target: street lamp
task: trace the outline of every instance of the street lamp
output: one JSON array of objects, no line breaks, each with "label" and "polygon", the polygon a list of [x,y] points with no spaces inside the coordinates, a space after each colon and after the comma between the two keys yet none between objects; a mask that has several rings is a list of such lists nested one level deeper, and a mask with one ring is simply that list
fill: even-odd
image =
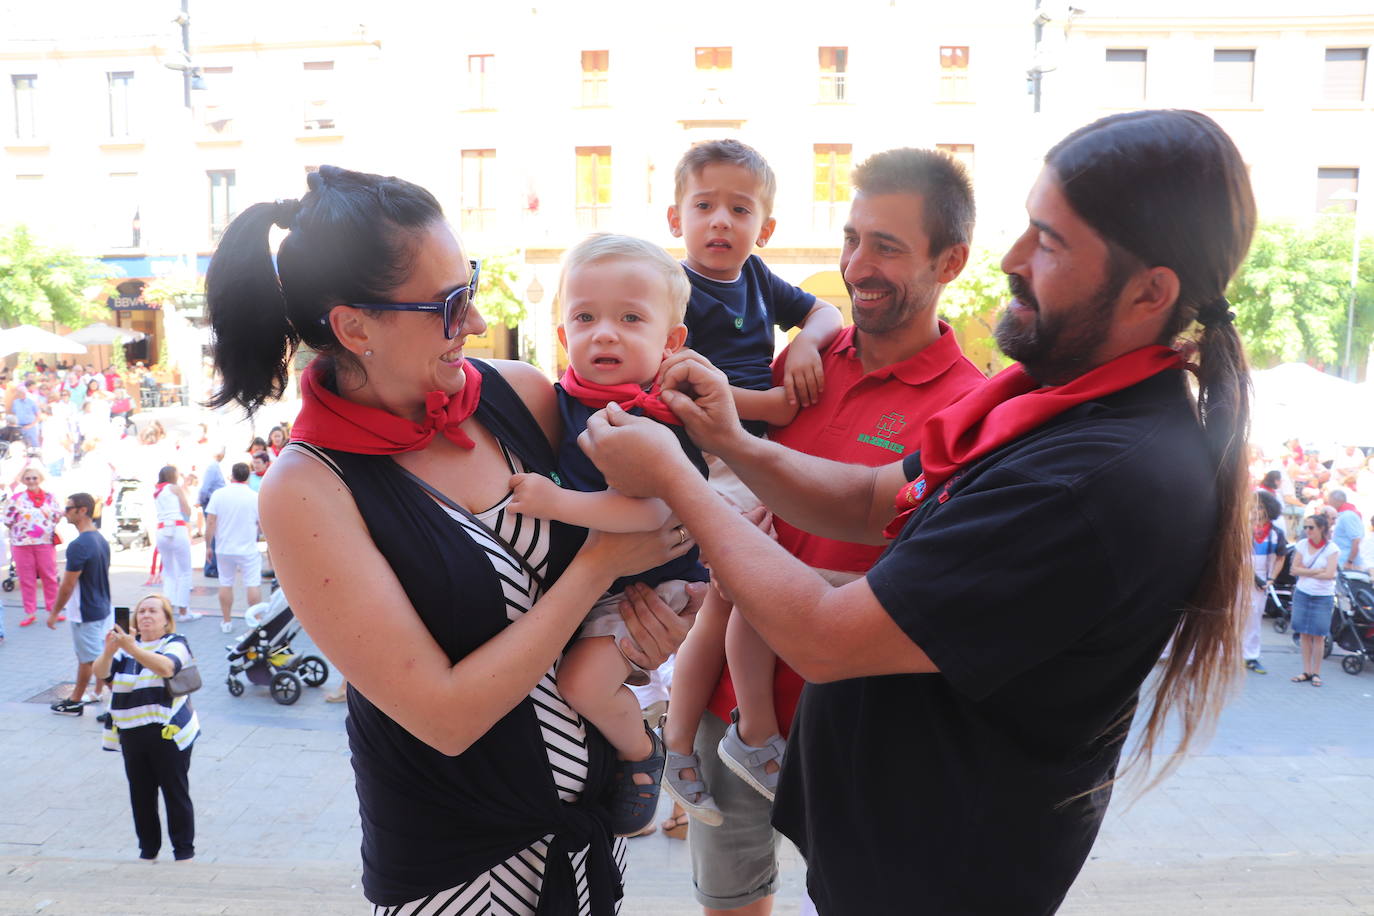
[{"label": "street lamp", "polygon": [[1348,200],[1354,203],[1354,214],[1350,282],[1347,316],[1347,327],[1343,376],[1351,381],[1355,381],[1352,369],[1353,327],[1359,277],[1360,239],[1360,217],[1361,211],[1359,205],[1360,195],[1357,191],[1341,189],[1330,194],[1329,200]]}]

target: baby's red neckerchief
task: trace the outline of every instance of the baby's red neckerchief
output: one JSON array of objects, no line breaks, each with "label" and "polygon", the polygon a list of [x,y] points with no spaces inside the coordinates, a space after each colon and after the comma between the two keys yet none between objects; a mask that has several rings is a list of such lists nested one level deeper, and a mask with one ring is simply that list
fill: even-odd
[{"label": "baby's red neckerchief", "polygon": [[676,415],[661,401],[660,387],[656,381],[647,391],[632,383],[608,385],[585,381],[570,365],[560,380],[560,385],[573,397],[586,406],[596,409],[604,408],[608,403],[614,402],[628,411],[635,407],[641,408],[645,416],[671,425],[682,425]]}]

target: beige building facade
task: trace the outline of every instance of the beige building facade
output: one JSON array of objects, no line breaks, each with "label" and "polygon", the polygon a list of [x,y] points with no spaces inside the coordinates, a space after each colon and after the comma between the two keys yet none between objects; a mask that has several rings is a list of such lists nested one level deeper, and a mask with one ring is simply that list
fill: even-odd
[{"label": "beige building facade", "polygon": [[[665,220],[677,158],[695,140],[733,135],[760,149],[778,174],[777,231],[763,256],[779,275],[847,307],[837,269],[839,236],[849,203],[848,169],[872,153],[895,146],[941,146],[971,167],[981,212],[975,245],[996,252],[1024,224],[1022,202],[1048,145],[1071,129],[1109,112],[1145,107],[1192,107],[1213,115],[1233,134],[1249,164],[1264,218],[1311,220],[1324,207],[1351,208],[1374,164],[1374,91],[1368,71],[1374,14],[1346,0],[1317,0],[1297,12],[1291,4],[1226,2],[1152,3],[1109,0],[1081,11],[1062,3],[1033,3],[987,0],[945,5],[889,0],[856,0],[842,7],[809,2],[447,4],[338,2],[320,10],[293,3],[189,1],[189,58],[172,7],[154,3],[9,5],[0,32],[0,224],[25,222],[47,237],[104,259],[133,281],[200,272],[231,215],[253,202],[301,195],[307,171],[324,163],[405,176],[435,191],[473,256],[512,256],[531,317],[522,328],[533,358],[547,370],[557,365],[553,308],[559,254],[589,230],[637,234],[675,249]],[[171,324],[198,324],[194,306]],[[502,347],[496,334],[473,349]]]}]

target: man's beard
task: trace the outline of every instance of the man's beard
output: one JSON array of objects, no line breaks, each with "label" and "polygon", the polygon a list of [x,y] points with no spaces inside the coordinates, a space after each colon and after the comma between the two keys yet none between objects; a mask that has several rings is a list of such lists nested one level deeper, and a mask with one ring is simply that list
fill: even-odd
[{"label": "man's beard", "polygon": [[1033,309],[1029,318],[1004,311],[994,333],[998,347],[1006,356],[1022,364],[1028,373],[1042,384],[1062,384],[1095,367],[1094,356],[1107,337],[1115,312],[1115,302],[1126,280],[1113,270],[1100,287],[1077,305],[1046,316],[1023,277],[1015,274],[1007,275],[1011,295]]}]

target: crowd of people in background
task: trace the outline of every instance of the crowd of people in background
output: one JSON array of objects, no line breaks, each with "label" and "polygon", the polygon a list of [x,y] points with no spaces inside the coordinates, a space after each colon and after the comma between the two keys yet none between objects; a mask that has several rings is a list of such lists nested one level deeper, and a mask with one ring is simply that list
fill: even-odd
[{"label": "crowd of people in background", "polygon": [[1291,625],[1301,648],[1302,671],[1290,678],[1295,683],[1322,687],[1320,672],[1325,640],[1329,638],[1339,578],[1344,573],[1370,574],[1374,567],[1374,538],[1359,504],[1374,505],[1374,458],[1357,445],[1343,445],[1325,454],[1319,446],[1290,439],[1276,454],[1267,454],[1262,447],[1252,446],[1251,475],[1255,485],[1253,548],[1254,589],[1250,596],[1251,612],[1243,644],[1246,669],[1256,674],[1268,673],[1261,662],[1259,629],[1276,579],[1284,572],[1287,546],[1293,544],[1293,556],[1287,572],[1296,579],[1292,587]]}]

